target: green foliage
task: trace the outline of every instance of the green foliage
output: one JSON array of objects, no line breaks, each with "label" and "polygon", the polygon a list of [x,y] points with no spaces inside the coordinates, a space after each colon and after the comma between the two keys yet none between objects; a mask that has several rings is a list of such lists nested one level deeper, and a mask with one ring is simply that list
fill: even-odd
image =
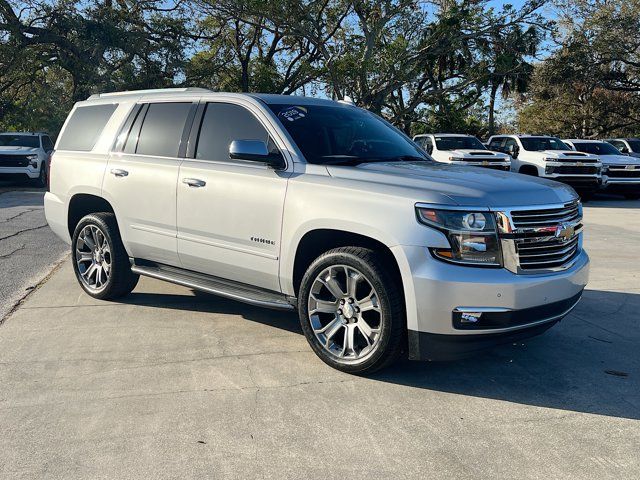
[{"label": "green foliage", "polygon": [[604,2],[598,1],[592,2],[573,2],[565,7],[566,17],[563,21],[562,44],[550,57],[536,66],[529,95],[519,108],[518,121],[520,129],[530,131],[543,131],[569,137],[597,138],[607,136],[633,136],[640,133],[640,57],[638,38],[627,29],[635,28],[636,34],[640,25],[640,2],[636,0],[617,0]]}]

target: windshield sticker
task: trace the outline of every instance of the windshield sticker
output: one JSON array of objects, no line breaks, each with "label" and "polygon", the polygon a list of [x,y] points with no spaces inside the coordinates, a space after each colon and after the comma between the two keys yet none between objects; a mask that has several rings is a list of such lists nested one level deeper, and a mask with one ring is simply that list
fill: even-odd
[{"label": "windshield sticker", "polygon": [[307,113],[307,109],[303,107],[297,106],[291,106],[286,108],[279,112],[278,116],[285,120],[290,121],[288,122],[293,122],[300,119],[305,117]]}]

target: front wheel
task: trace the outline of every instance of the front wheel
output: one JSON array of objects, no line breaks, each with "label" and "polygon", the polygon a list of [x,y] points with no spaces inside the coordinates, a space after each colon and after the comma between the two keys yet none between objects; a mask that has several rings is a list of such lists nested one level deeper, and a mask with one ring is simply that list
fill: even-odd
[{"label": "front wheel", "polygon": [[43,188],[47,186],[47,165],[45,161],[44,160],[41,164],[40,168],[39,175],[37,178],[32,181],[34,186],[39,188]]},{"label": "front wheel", "polygon": [[139,276],[131,271],[128,255],[122,243],[114,213],[96,213],[85,216],[78,224],[75,229],[72,241],[72,255],[74,271],[80,285],[90,296],[100,299],[114,299],[130,293],[136,286]]},{"label": "front wheel", "polygon": [[358,247],[343,247],[326,252],[315,260],[308,269],[301,283],[298,305],[301,327],[312,349],[325,363],[341,371],[356,374],[371,373],[392,363],[400,355],[406,328],[400,282],[392,276],[379,255],[371,250]]}]

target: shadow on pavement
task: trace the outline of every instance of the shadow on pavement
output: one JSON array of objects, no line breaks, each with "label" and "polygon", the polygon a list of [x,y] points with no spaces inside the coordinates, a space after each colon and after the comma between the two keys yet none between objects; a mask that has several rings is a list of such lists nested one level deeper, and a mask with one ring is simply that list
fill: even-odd
[{"label": "shadow on pavement", "polygon": [[166,294],[139,292],[134,292],[119,301],[123,303],[143,306],[174,309],[184,311],[194,311],[208,313],[239,315],[246,320],[259,323],[281,329],[289,332],[302,334],[297,314],[289,312],[276,311],[249,305],[198,291],[194,291],[194,296],[186,295]]},{"label": "shadow on pavement", "polygon": [[[371,380],[468,396],[488,398],[541,407],[634,419],[640,419],[640,317],[640,294],[599,291],[586,291],[582,300],[572,314],[543,335],[524,342],[502,346],[465,360],[437,363],[402,361],[387,369],[370,376]],[[301,335],[296,314],[270,311],[202,293],[193,296],[146,293],[134,293],[122,300],[129,304],[181,310],[240,315],[245,319]]]},{"label": "shadow on pavement", "polygon": [[627,199],[621,195],[609,194],[601,193],[603,194],[597,194],[589,201],[583,203],[585,207],[596,208],[605,208],[628,209],[640,209],[640,200],[631,200]]}]

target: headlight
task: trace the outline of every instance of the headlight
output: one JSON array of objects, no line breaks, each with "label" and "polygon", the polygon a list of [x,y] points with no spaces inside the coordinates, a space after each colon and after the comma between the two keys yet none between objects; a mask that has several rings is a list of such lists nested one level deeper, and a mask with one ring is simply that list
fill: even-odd
[{"label": "headlight", "polygon": [[494,215],[489,212],[457,211],[451,210],[433,209],[425,207],[417,207],[417,213],[419,221],[424,224],[436,228],[445,233],[451,245],[451,249],[431,249],[432,254],[439,259],[458,264],[493,266],[502,266],[502,260]]},{"label": "headlight", "polygon": [[32,167],[36,168],[38,163],[38,155],[30,155],[26,156],[26,158],[29,162]]}]

